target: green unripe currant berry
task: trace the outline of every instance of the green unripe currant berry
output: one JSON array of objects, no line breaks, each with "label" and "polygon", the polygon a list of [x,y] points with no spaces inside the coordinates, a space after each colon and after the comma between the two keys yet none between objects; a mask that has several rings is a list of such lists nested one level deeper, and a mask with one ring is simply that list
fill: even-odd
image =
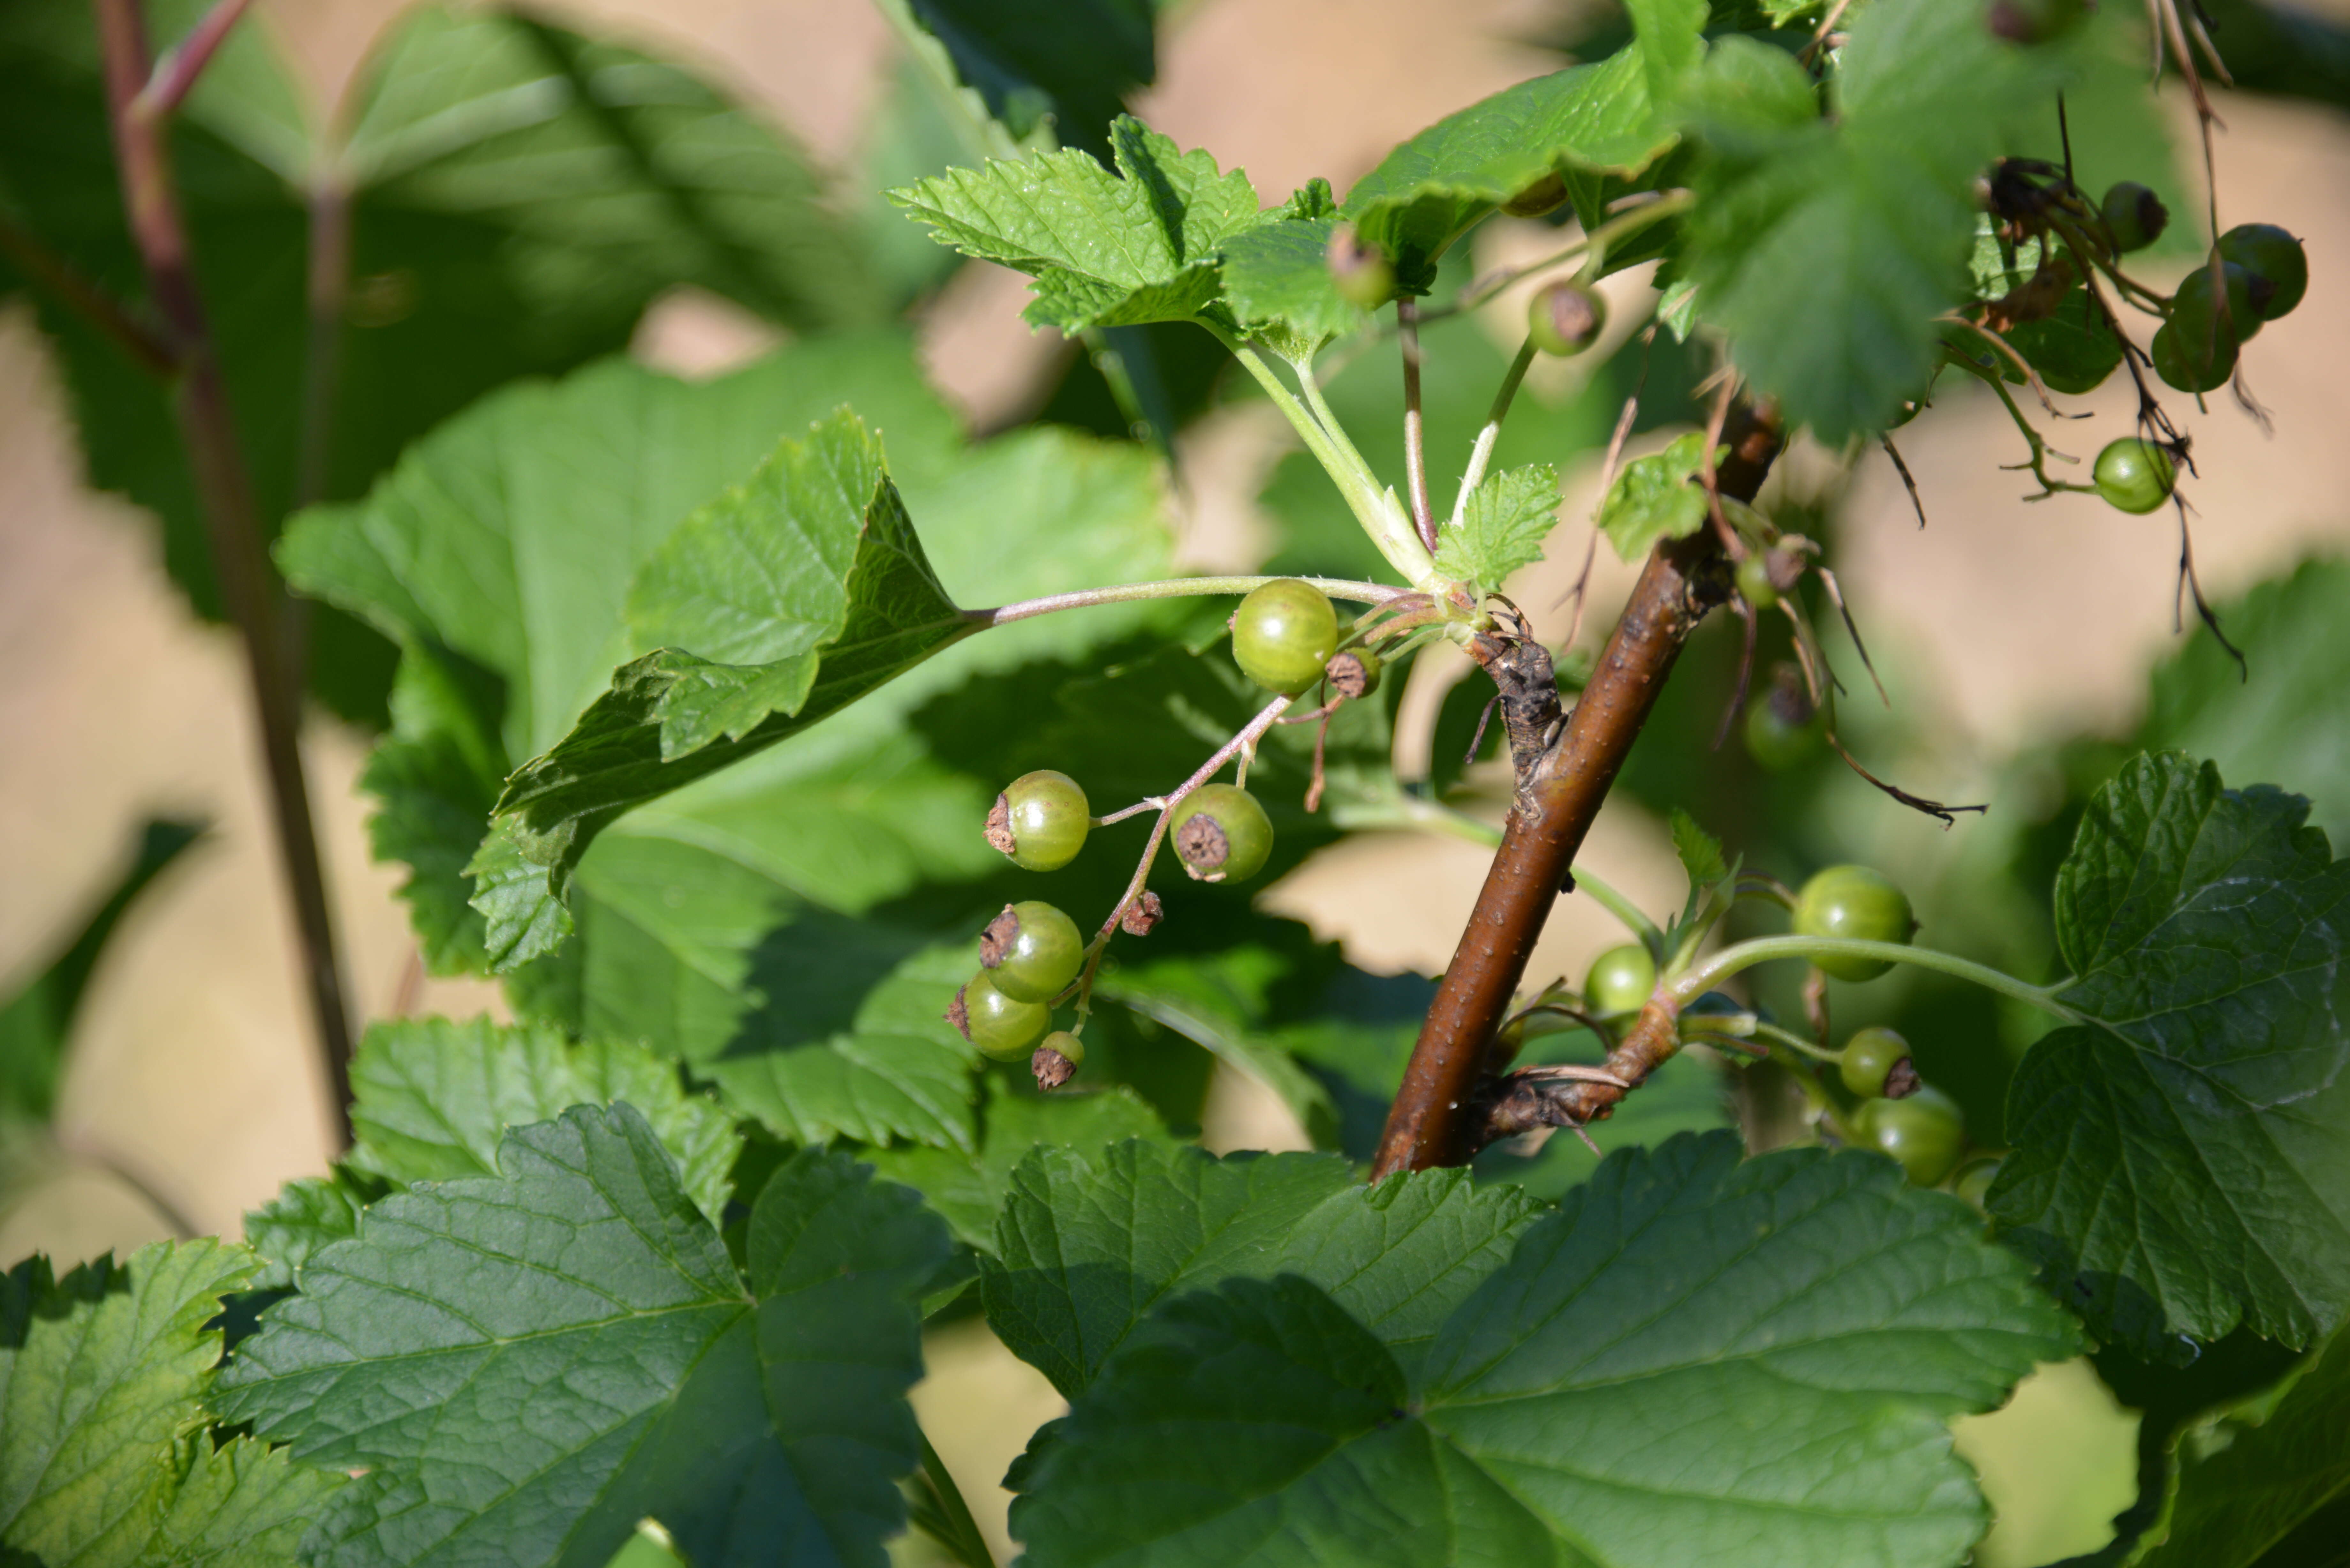
[{"label": "green unripe currant berry", "polygon": [[1057,1031],[1047,1034],[1035,1049],[1031,1059],[1031,1072],[1040,1088],[1048,1090],[1059,1087],[1070,1079],[1084,1058],[1083,1042],[1079,1037],[1067,1032]]},{"label": "green unripe currant berry", "polygon": [[1738,563],[1735,576],[1738,592],[1750,607],[1759,611],[1773,607],[1779,601],[1779,590],[1772,576],[1771,561],[1766,553],[1758,550],[1751,552]]},{"label": "green unripe currant berry", "polygon": [[1839,1072],[1846,1087],[1860,1097],[1905,1097],[1918,1087],[1914,1066],[1895,1080],[1897,1070],[1910,1064],[1910,1048],[1898,1033],[1885,1027],[1868,1027],[1855,1032],[1848,1039],[1841,1055]]},{"label": "green unripe currant berry", "polygon": [[[1896,885],[1868,867],[1844,864],[1815,874],[1801,889],[1794,919],[1794,929],[1801,935],[1908,944],[1917,928],[1908,900]],[[1832,976],[1852,981],[1869,981],[1887,971],[1892,965],[1885,961],[1839,956],[1820,960],[1817,966]]]},{"label": "green unripe currant berry", "polygon": [[1537,290],[1529,301],[1529,334],[1536,348],[1544,353],[1563,357],[1579,354],[1591,347],[1599,337],[1606,324],[1607,307],[1604,298],[1594,291],[1571,280],[1558,280]]},{"label": "green unripe currant berry", "polygon": [[1749,754],[1767,772],[1783,772],[1805,763],[1821,751],[1825,728],[1796,669],[1783,662],[1775,669],[1770,691],[1750,705],[1742,729]]},{"label": "green unripe currant berry", "polygon": [[2271,285],[2271,292],[2261,307],[2265,319],[2274,319],[2292,312],[2306,296],[2307,269],[2303,243],[2276,224],[2258,223],[2239,225],[2220,237],[2218,247],[2222,258]]},{"label": "green unripe currant berry", "polygon": [[1367,696],[1378,691],[1382,670],[1382,661],[1375,650],[1366,647],[1342,650],[1332,657],[1326,667],[1326,678],[1332,694],[1351,700]]},{"label": "green unripe currant berry", "polygon": [[2222,328],[2190,341],[2182,338],[2172,325],[2167,324],[2157,329],[2150,346],[2151,358],[2158,375],[2167,384],[2185,392],[2207,392],[2224,385],[2234,373],[2239,350],[2233,334]]},{"label": "green unripe currant berry", "polygon": [[1376,310],[1394,296],[1395,281],[1392,265],[1378,245],[1362,241],[1350,225],[1340,225],[1334,231],[1325,256],[1336,287],[1342,297],[1364,310]]},{"label": "green unripe currant berry", "polygon": [[2094,464],[2094,481],[2098,493],[2110,504],[2127,513],[2141,514],[2157,510],[2169,499],[2177,482],[2174,461],[2162,447],[2137,437],[2124,437],[2108,443],[2099,453]]},{"label": "green unripe currant berry", "polygon": [[1336,612],[1328,597],[1306,582],[1286,577],[1261,586],[1243,598],[1232,619],[1232,649],[1235,659],[1248,678],[1267,690],[1294,696],[1312,687],[1323,675],[1339,640]]},{"label": "green unripe currant berry", "polygon": [[[2255,337],[2263,321],[2262,308],[2273,296],[2274,285],[2224,257],[2218,266],[2227,290],[2228,317],[2225,328],[2233,331],[2239,346]],[[2182,331],[2208,334],[2208,324],[2218,313],[2212,270],[2208,265],[2186,275],[2173,296],[2170,321]]]},{"label": "green unripe currant berry", "polygon": [[2101,201],[2101,211],[2117,252],[2126,253],[2139,250],[2153,243],[2165,230],[2169,217],[2166,207],[2147,186],[2131,182],[2119,182],[2109,187]]},{"label": "green unripe currant berry", "polygon": [[1015,1060],[1026,1054],[1049,1026],[1050,1010],[1039,1002],[1020,1001],[1004,995],[993,984],[984,969],[958,991],[944,1017],[961,1034],[984,1054],[998,1060]]},{"label": "green unripe currant berry", "polygon": [[1956,1103],[1932,1086],[1921,1086],[1916,1093],[1900,1099],[1873,1099],[1863,1104],[1855,1127],[1869,1146],[1895,1158],[1914,1186],[1937,1186],[1954,1167],[1964,1147],[1963,1116]]},{"label": "green unripe currant berry", "polygon": [[1082,788],[1066,774],[1051,770],[1039,770],[1022,775],[1000,793],[986,822],[985,836],[989,844],[1027,870],[1055,871],[1076,858],[1091,826],[1088,803]]},{"label": "green unripe currant berry", "polygon": [[1980,1157],[1969,1160],[1958,1169],[1950,1184],[1954,1194],[1980,1211],[1986,1211],[1988,1192],[1999,1171],[2001,1161],[1998,1158]]},{"label": "green unripe currant berry", "polygon": [[1074,922],[1062,910],[1048,903],[1032,900],[1008,905],[983,930],[980,949],[983,966],[996,989],[1015,1001],[1047,1003],[1076,978],[1084,957],[1084,942]]},{"label": "green unripe currant berry", "polygon": [[1647,1004],[1657,984],[1656,962],[1644,946],[1632,942],[1606,950],[1596,959],[1585,981],[1584,996],[1594,1012],[1603,1017],[1638,1012]]},{"label": "green unripe currant berry", "polygon": [[1555,172],[1546,175],[1521,191],[1503,203],[1503,211],[1509,215],[1524,218],[1539,217],[1553,212],[1565,203],[1568,194],[1562,178]]},{"label": "green unripe currant berry", "polygon": [[1273,829],[1261,805],[1243,788],[1213,783],[1195,791],[1176,807],[1172,821],[1174,846],[1188,873],[1196,880],[1228,883],[1243,881],[1263,868],[1273,846]]}]

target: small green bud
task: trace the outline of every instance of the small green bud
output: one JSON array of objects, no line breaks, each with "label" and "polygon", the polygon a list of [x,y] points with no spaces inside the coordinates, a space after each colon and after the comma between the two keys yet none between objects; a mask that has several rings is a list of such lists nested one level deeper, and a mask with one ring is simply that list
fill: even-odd
[{"label": "small green bud", "polygon": [[2132,182],[2118,182],[2107,189],[2101,202],[2101,212],[2117,252],[2134,252],[2152,244],[2165,230],[2169,217],[2167,209],[2149,187]]},{"label": "small green bud", "polygon": [[1529,334],[1536,348],[1544,353],[1563,357],[1576,355],[1589,348],[1601,336],[1607,314],[1605,299],[1596,292],[1571,280],[1560,280],[1537,290],[1529,302]]}]

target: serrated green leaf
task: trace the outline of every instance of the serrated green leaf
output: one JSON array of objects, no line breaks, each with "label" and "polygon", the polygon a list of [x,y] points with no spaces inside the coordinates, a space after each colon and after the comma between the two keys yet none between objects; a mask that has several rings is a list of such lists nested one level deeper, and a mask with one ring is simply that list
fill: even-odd
[{"label": "serrated green leaf", "polygon": [[1253,336],[1265,337],[1286,358],[1302,360],[1329,340],[1356,332],[1369,322],[1372,314],[1339,295],[1328,262],[1328,248],[1338,223],[1328,182],[1317,179],[1298,192],[1264,221],[1225,240],[1221,254],[1224,297],[1238,323]]},{"label": "serrated green leaf", "polygon": [[[524,859],[546,866],[549,896],[558,898],[593,836],[614,816],[787,738],[974,630],[937,580],[882,461],[879,441],[846,409],[797,441],[786,440],[748,482],[690,516],[640,569],[630,600],[631,630],[638,643],[704,642],[712,656],[669,645],[622,666],[566,737],[510,776],[498,801],[495,830]],[[508,904],[503,896],[490,900],[491,942],[517,962],[537,953],[499,940]]]},{"label": "serrated green leaf", "polygon": [[1129,1088],[1120,1084],[1103,1091],[1038,1096],[997,1090],[983,1116],[980,1147],[975,1153],[944,1148],[900,1146],[871,1149],[862,1154],[881,1177],[915,1189],[945,1220],[960,1241],[983,1251],[993,1251],[997,1219],[1012,1186],[1014,1171],[1032,1148],[1041,1146],[1068,1147],[1088,1153],[1125,1140],[1166,1141],[1170,1136],[1156,1112]]},{"label": "serrated green leaf", "polygon": [[[412,442],[486,392],[520,376],[556,374],[626,347],[640,313],[668,288],[695,284],[802,330],[878,321],[884,302],[823,202],[815,171],[789,138],[676,65],[504,10],[409,8],[360,67],[343,122],[323,137],[264,29],[234,28],[172,121],[173,155],[197,268],[265,528],[292,510],[306,422],[286,412],[304,407],[307,209],[313,190],[337,192],[350,213],[349,301],[322,478],[327,497],[358,495]],[[89,20],[72,5],[26,4],[0,23],[0,174],[19,220],[85,275],[137,300],[147,286],[124,228]],[[171,389],[48,295],[30,290],[58,347],[95,482],[162,515],[166,565],[203,614],[221,614],[193,483],[171,411]],[[312,631],[314,684],[340,710],[380,722],[387,650],[340,615],[323,611]],[[182,37],[205,9],[188,0],[151,6],[149,23],[159,47]],[[0,260],[0,293],[21,280]]]},{"label": "serrated green leaf", "polygon": [[368,823],[369,849],[376,861],[402,864],[410,869],[400,889],[428,972],[445,975],[481,969],[487,938],[484,916],[469,903],[465,866],[473,858],[508,765],[498,729],[505,695],[498,678],[426,636],[406,639],[390,693],[391,729],[368,757],[359,784],[378,805]]},{"label": "serrated green leaf", "polygon": [[234,1245],[207,1240],[148,1245],[120,1266],[105,1257],[56,1279],[46,1258],[34,1257],[0,1277],[0,1546],[28,1553],[53,1568],[131,1568],[145,1563],[175,1438],[200,1422],[199,1394],[220,1349],[219,1337],[203,1325],[219,1313],[222,1296],[243,1287],[253,1269],[252,1256]]},{"label": "serrated green leaf", "polygon": [[420,1018],[379,1022],[369,1027],[351,1064],[355,1143],[347,1158],[353,1168],[401,1184],[496,1175],[499,1147],[508,1128],[553,1119],[572,1106],[626,1102],[643,1116],[678,1167],[688,1195],[712,1223],[720,1223],[730,1194],[730,1173],[741,1144],[731,1119],[712,1099],[685,1092],[675,1062],[636,1044],[602,1040],[574,1043],[544,1025],[501,1026],[486,1019]]},{"label": "serrated green leaf", "polygon": [[2342,1438],[2350,1428],[2350,1349],[2337,1334],[2286,1382],[2178,1435],[2161,1513],[2126,1561],[2147,1568],[2250,1568],[2300,1525],[2350,1490],[2350,1448]]},{"label": "serrated green leaf", "polygon": [[1659,541],[1692,535],[1707,520],[1707,497],[1702,488],[1693,483],[1703,466],[1703,434],[1695,432],[1677,438],[1663,452],[1627,463],[1602,502],[1596,523],[1622,560],[1636,565],[1642,562]]},{"label": "serrated green leaf", "polygon": [[1880,0],[1852,22],[1835,78],[1835,122],[1808,121],[1770,136],[1754,129],[1711,150],[1683,258],[1703,319],[1728,335],[1736,362],[1760,391],[1779,397],[1792,423],[1808,424],[1831,443],[1882,426],[1927,380],[1937,348],[1935,318],[1968,296],[1963,263],[1976,220],[1972,182],[2002,145],[2007,122],[2036,110],[2072,69],[2064,50],[2016,48],[1994,36],[1972,10],[1931,0]]},{"label": "serrated green leaf", "polygon": [[1072,1397],[1091,1382],[1107,1357],[1157,1303],[1179,1292],[1238,1273],[1258,1272],[1298,1220],[1353,1179],[1347,1161],[1320,1155],[1237,1155],[1219,1159],[1193,1147],[1128,1141],[1092,1154],[1047,1145],[1032,1150],[1014,1172],[1010,1197],[998,1221],[993,1254],[982,1257],[983,1289],[990,1324],[1007,1346]]},{"label": "serrated green leaf", "polygon": [[1994,1406],[2033,1363],[2067,1353],[2075,1334],[1960,1204],[1908,1188],[1894,1167],[1874,1157],[1787,1150],[1741,1165],[1738,1139],[1726,1133],[1611,1158],[1593,1180],[1519,1236],[1514,1255],[1449,1314],[1411,1373],[1336,1301],[1305,1279],[1237,1280],[1170,1302],[1135,1333],[1034,1457],[1012,1525],[1039,1568],[1102,1561],[1419,1563],[1440,1562],[1766,1565],[1815,1562],[1920,1568],[1960,1562],[1988,1519],[1968,1471],[1950,1450],[1949,1418]]},{"label": "serrated green leaf", "polygon": [[215,1448],[211,1434],[200,1431],[179,1445],[167,1479],[161,1519],[139,1559],[140,1568],[290,1568],[305,1533],[347,1480],[332,1473],[293,1466],[286,1452],[241,1436]]},{"label": "serrated green leaf", "polygon": [[302,1294],[275,1307],[215,1387],[214,1407],[314,1466],[369,1469],[339,1495],[308,1543],[318,1564],[402,1563],[483,1551],[514,1565],[606,1561],[647,1515],[657,1517],[702,1568],[773,1561],[777,1542],[877,1568],[906,1514],[894,1481],[919,1462],[919,1438],[903,1395],[920,1374],[916,1293],[948,1253],[944,1229],[901,1189],[877,1184],[839,1156],[803,1152],[777,1172],[753,1210],[747,1289],[643,1118],[627,1106],[586,1107],[507,1135],[496,1179],[465,1179],[393,1196],[368,1211],[359,1237],[312,1258]]},{"label": "serrated green leaf", "polygon": [[1687,812],[1676,806],[1669,815],[1670,833],[1674,846],[1694,890],[1721,882],[1730,876],[1720,841],[1705,831]]},{"label": "serrated green leaf", "polygon": [[1651,107],[1642,44],[1634,43],[1601,63],[1579,66],[1519,84],[1460,110],[1396,148],[1348,192],[1343,213],[1363,239],[1380,246],[1393,261],[1400,286],[1423,293],[1432,281],[1435,260],[1467,223],[1550,174],[1574,171],[1634,175],[1675,144],[1674,133],[1659,125]]},{"label": "serrated green leaf", "polygon": [[1440,538],[1436,559],[1440,570],[1483,593],[1499,591],[1513,573],[1543,558],[1542,545],[1555,524],[1559,496],[1556,469],[1549,464],[1537,464],[1490,473],[1469,496],[1458,524],[1448,528]]},{"label": "serrated green leaf", "polygon": [[1769,155],[1789,133],[1799,132],[1819,118],[1818,92],[1804,67],[1788,52],[1734,33],[1717,39],[1684,83],[1677,109],[1690,131],[1701,138],[1710,152],[1742,160]]},{"label": "serrated green leaf", "polygon": [[2012,1145],[1989,1201],[2009,1241],[2046,1267],[2054,1288],[2101,1334],[2145,1345],[2176,1334],[2215,1340],[2239,1323],[2296,1347],[2331,1331],[2350,1309],[2350,1051],[2344,1031],[2342,950],[2350,875],[2320,832],[2304,828],[2307,803],[2267,785],[2225,790],[2215,766],[2171,753],[2137,758],[2093,799],[2056,882],[2058,946],[2074,974],[2054,994],[2082,1020],[2042,1038],[2026,1055],[2010,1088],[2006,1127]]},{"label": "serrated green leaf", "polygon": [[1223,241],[1259,222],[1257,197],[1243,172],[1222,173],[1205,151],[1180,152],[1171,140],[1123,116],[1109,128],[1117,174],[1082,152],[1067,150],[950,171],[888,193],[890,200],[930,226],[940,244],[1026,272],[1036,280],[1025,319],[1072,334],[1087,327],[1188,319],[1215,303],[1221,290],[1215,258]]},{"label": "serrated green leaf", "polygon": [[254,1290],[292,1288],[309,1255],[324,1247],[356,1235],[360,1212],[386,1190],[385,1184],[352,1171],[338,1162],[326,1178],[299,1178],[286,1182],[276,1195],[244,1217],[244,1243],[264,1262],[249,1282]]}]

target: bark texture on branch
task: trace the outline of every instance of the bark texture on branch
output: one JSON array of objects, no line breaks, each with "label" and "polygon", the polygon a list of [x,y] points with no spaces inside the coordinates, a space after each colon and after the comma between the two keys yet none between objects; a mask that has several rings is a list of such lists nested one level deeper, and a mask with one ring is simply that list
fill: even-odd
[{"label": "bark texture on branch", "polygon": [[[1570,866],[1686,641],[1707,612],[1731,596],[1731,566],[1710,527],[1687,539],[1664,542],[1651,555],[1591,678],[1570,714],[1562,714],[1548,654],[1536,644],[1485,637],[1471,651],[1497,682],[1518,781],[1503,836],[1458,950],[1440,985],[1388,1119],[1372,1172],[1374,1180],[1397,1171],[1464,1163],[1508,1121],[1527,1116],[1526,1127],[1595,1119],[1607,1114],[1627,1091],[1607,1083],[1502,1084],[1494,1044],[1555,900],[1572,886]],[[1731,453],[1717,473],[1721,494],[1752,501],[1779,448],[1776,419],[1741,408],[1723,427]],[[1635,1085],[1671,1051],[1675,1020],[1643,1014],[1607,1061],[1608,1069]]]}]

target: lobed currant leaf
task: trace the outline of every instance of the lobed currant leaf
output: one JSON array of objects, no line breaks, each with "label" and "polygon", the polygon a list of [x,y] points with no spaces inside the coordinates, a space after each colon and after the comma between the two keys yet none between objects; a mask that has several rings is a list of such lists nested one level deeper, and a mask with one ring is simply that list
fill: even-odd
[{"label": "lobed currant leaf", "polygon": [[1635,565],[1644,560],[1655,545],[1662,540],[1687,537],[1705,524],[1708,496],[1695,482],[1703,465],[1703,434],[1694,432],[1677,438],[1663,452],[1628,462],[1602,502],[1596,523],[1623,560]]},{"label": "lobed currant leaf", "polygon": [[1399,285],[1410,292],[1424,293],[1433,281],[1435,259],[1468,223],[1544,177],[1555,173],[1635,175],[1675,143],[1674,132],[1659,123],[1651,102],[1642,43],[1635,43],[1599,63],[1575,67],[1516,85],[1447,118],[1399,146],[1348,192],[1342,211],[1362,239],[1381,247],[1395,265]]},{"label": "lobed currant leaf", "polygon": [[1480,594],[1500,591],[1513,573],[1543,558],[1542,545],[1555,524],[1559,497],[1556,468],[1544,462],[1488,474],[1468,498],[1457,526],[1449,527],[1440,537],[1435,561],[1440,570]]},{"label": "lobed currant leaf", "polygon": [[687,1193],[713,1225],[721,1221],[730,1192],[730,1173],[741,1145],[731,1117],[710,1098],[685,1091],[675,1062],[632,1042],[593,1040],[574,1043],[545,1025],[502,1026],[485,1019],[420,1018],[380,1022],[369,1028],[351,1063],[355,1143],[346,1158],[351,1168],[402,1184],[497,1174],[497,1153],[507,1128],[553,1119],[568,1106],[626,1101],[642,1116],[679,1166]]},{"label": "lobed currant leaf", "polygon": [[2006,1124],[2012,1145],[1988,1200],[2009,1241],[2045,1266],[2054,1288],[2102,1334],[2148,1346],[2176,1334],[2214,1340],[2242,1322],[2261,1335],[2303,1346],[2340,1324],[2350,1305],[2350,1043],[2343,1023],[2343,943],[2350,915],[2350,864],[2335,860],[2323,833],[2304,826],[2308,803],[2269,786],[2226,790],[2215,765],[2168,753],[2135,759],[2092,799],[2055,888],[2057,940],[2072,973],[2055,996],[2082,1019],[2041,1039],[2026,1055],[2010,1088]]},{"label": "lobed currant leaf", "polygon": [[1987,1512],[1948,1435],[1952,1415],[1992,1407],[2034,1363],[2072,1351],[2076,1334],[1960,1203],[1909,1189],[1887,1161],[1790,1150],[1743,1163],[1732,1133],[1614,1156],[1558,1210],[1515,1234],[1514,1253],[1445,1313],[1423,1355],[1400,1360],[1352,1306],[1397,1262],[1357,1253],[1347,1290],[1333,1290],[1295,1271],[1173,1296],[1132,1330],[1027,1461],[1012,1527],[1040,1568],[1106,1561],[1398,1563],[1482,1562],[1957,1564],[1986,1525]]},{"label": "lobed currant leaf", "polygon": [[1170,140],[1122,115],[1108,130],[1116,173],[1085,153],[1069,149],[970,169],[957,168],[888,193],[890,200],[930,226],[940,244],[1027,273],[1036,280],[1025,319],[1071,334],[1088,327],[1191,318],[1212,305],[1221,294],[1216,253],[1223,241],[1260,222],[1255,192],[1241,171],[1221,172],[1206,151],[1180,152]]},{"label": "lobed currant leaf", "polygon": [[145,1246],[120,1265],[106,1256],[57,1278],[46,1258],[34,1257],[0,1276],[0,1553],[25,1553],[52,1568],[143,1568],[158,1560],[156,1543],[180,1486],[174,1440],[202,1424],[199,1398],[220,1350],[219,1334],[205,1327],[220,1313],[222,1298],[247,1284],[255,1261],[241,1247],[209,1240]]},{"label": "lobed currant leaf", "polygon": [[[290,1449],[298,1464],[369,1472],[340,1493],[307,1543],[318,1564],[402,1563],[484,1550],[515,1565],[606,1560],[647,1516],[658,1517],[693,1563],[720,1566],[814,1554],[878,1567],[906,1511],[895,1480],[917,1465],[920,1444],[904,1394],[920,1376],[918,1291],[948,1255],[944,1230],[913,1198],[835,1155],[807,1150],[778,1169],[752,1210],[747,1285],[643,1118],[627,1106],[588,1107],[507,1134],[497,1176],[424,1185],[370,1208],[357,1238],[314,1255],[300,1294],[273,1308],[214,1387],[215,1408]],[[534,1419],[517,1426],[510,1412],[525,1402]]]}]

